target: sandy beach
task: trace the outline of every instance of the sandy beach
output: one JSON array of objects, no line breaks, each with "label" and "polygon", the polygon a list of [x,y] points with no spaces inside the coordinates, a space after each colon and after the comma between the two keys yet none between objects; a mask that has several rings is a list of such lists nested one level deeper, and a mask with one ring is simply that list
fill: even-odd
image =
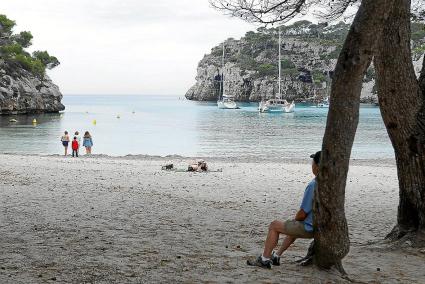
[{"label": "sandy beach", "polygon": [[[196,173],[162,171],[160,166],[169,161],[184,169],[192,159],[177,157],[115,157],[97,156],[74,159],[69,157],[2,154],[0,158],[0,264],[0,283],[234,283],[341,283],[345,281],[335,272],[322,271],[314,267],[300,267],[293,261],[305,254],[309,241],[298,240],[282,260],[282,265],[269,270],[246,267],[246,259],[261,254],[268,225],[273,219],[290,219],[298,209],[306,183],[312,179],[309,159],[280,162],[239,161],[207,159],[211,169],[222,169],[222,172]],[[395,224],[398,199],[397,177],[394,162],[382,161],[354,161],[350,169],[346,195],[346,212],[351,238],[351,251],[344,261],[344,265],[351,279],[366,283],[425,283],[425,251],[411,248],[389,249],[380,242]]]}]

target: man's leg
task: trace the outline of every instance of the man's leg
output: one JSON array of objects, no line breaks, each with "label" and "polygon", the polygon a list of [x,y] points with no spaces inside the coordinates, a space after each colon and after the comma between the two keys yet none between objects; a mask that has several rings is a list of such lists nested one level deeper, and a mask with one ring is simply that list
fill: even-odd
[{"label": "man's leg", "polygon": [[284,240],[277,253],[278,256],[280,257],[283,253],[284,252],[293,244],[296,239],[295,237],[290,236],[286,236]]},{"label": "man's leg", "polygon": [[[262,257],[266,258],[270,258],[273,250],[276,246],[278,242],[279,236],[279,235],[284,233],[285,231],[285,226],[283,222],[281,221],[275,220],[270,224],[268,234],[265,242],[265,246]],[[290,243],[288,246],[289,247]]]}]

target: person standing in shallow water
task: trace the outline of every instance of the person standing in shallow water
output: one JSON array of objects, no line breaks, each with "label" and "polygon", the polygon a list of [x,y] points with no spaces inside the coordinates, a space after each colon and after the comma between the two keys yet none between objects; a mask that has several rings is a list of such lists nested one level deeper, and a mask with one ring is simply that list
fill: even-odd
[{"label": "person standing in shallow water", "polygon": [[86,155],[92,154],[91,153],[91,149],[93,145],[92,137],[88,131],[86,131],[83,138],[83,146],[85,147],[86,151]]},{"label": "person standing in shallow water", "polygon": [[[313,160],[312,165],[312,171],[315,177],[307,186],[305,190],[303,199],[299,210],[293,219],[283,222],[279,220],[275,220],[269,225],[269,229],[264,248],[263,254],[253,260],[248,260],[247,264],[251,266],[257,266],[265,268],[271,268],[272,265],[280,265],[280,257],[290,246],[298,238],[304,238],[309,239],[313,238],[313,199],[316,186],[316,177],[319,171],[319,166],[321,154],[321,150],[310,156]],[[277,252],[273,251],[278,243],[280,233],[286,235],[285,239]]]},{"label": "person standing in shallow water", "polygon": [[67,156],[68,152],[68,148],[70,140],[70,138],[67,131],[65,131],[63,136],[61,138],[62,146],[63,144],[65,153],[64,155]]}]

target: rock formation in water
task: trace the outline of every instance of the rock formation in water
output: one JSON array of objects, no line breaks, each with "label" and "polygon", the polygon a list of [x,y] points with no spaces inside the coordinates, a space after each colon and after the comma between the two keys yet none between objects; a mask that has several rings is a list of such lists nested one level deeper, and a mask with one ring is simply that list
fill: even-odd
[{"label": "rock formation in water", "polygon": [[18,34],[11,33],[16,22],[9,20],[5,15],[0,15],[0,114],[16,114],[39,113],[56,112],[66,109],[61,102],[62,96],[58,88],[45,73],[46,69],[51,69],[57,66],[59,62],[55,57],[51,56],[45,51],[36,51],[31,55],[24,49],[31,45],[32,34],[28,32],[22,32]]},{"label": "rock formation in water", "polygon": [[42,80],[26,70],[19,67],[11,67],[0,61],[0,114],[15,114],[38,113],[57,112],[65,109],[64,105],[61,103],[62,95],[57,85],[55,85],[47,75]]},{"label": "rock formation in water", "polygon": [[[223,88],[220,77],[224,75],[224,89],[226,94],[234,96],[237,101],[255,102],[263,98],[267,99],[278,95],[278,28],[266,29],[262,28],[255,32],[248,32],[241,40],[229,39],[224,42],[225,50],[225,65],[222,69],[222,46],[217,46],[198,63],[196,82],[186,93],[186,98],[190,100],[211,101],[216,100]],[[282,55],[281,60],[282,69],[281,84],[282,88],[281,97],[291,101],[313,101],[320,100],[328,96],[334,68],[339,54],[350,25],[342,23],[330,26],[323,24],[317,25],[307,21],[301,21],[289,26],[281,26],[282,39],[281,44]],[[375,73],[372,65],[365,76],[361,102],[372,103],[377,102],[374,77]],[[425,51],[425,33],[423,24],[412,25],[412,33],[417,33],[413,43],[413,52],[415,63],[419,66],[419,58]]]}]

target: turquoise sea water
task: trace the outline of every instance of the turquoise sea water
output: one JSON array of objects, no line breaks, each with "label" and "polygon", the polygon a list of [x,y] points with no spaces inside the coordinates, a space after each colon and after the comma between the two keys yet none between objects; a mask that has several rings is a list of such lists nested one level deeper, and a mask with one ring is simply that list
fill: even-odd
[{"label": "turquoise sea water", "polygon": [[[219,110],[215,103],[197,102],[181,100],[176,96],[82,96],[65,96],[63,102],[66,106],[66,111],[61,114],[55,114],[20,116],[0,116],[0,152],[35,154],[62,154],[60,138],[64,130],[74,133],[77,129],[81,133],[87,130],[91,132],[94,140],[93,153],[117,156],[131,154],[165,155],[176,154],[186,156],[259,158],[263,159],[290,158],[304,158],[308,154],[320,149],[326,122],[327,109],[314,108],[306,104],[298,104],[295,114],[261,114],[257,112],[257,104],[243,104],[240,110]],[[353,150],[352,158],[363,159],[393,158],[393,151],[377,107],[363,106],[360,112],[360,121]],[[34,117],[39,122],[35,127],[31,124]],[[12,118],[18,119],[17,123],[8,122]]]}]

